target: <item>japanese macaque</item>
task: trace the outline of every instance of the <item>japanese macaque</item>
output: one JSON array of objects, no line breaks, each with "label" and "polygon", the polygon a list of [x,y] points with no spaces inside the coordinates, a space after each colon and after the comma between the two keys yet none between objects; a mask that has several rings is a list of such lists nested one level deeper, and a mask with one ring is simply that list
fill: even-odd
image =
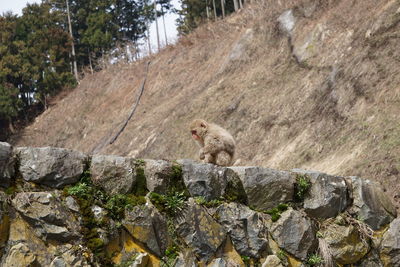
[{"label": "japanese macaque", "polygon": [[199,156],[200,160],[204,160],[202,162],[215,164],[221,166],[230,166],[233,160],[235,149],[235,142],[233,138],[230,133],[221,127],[215,124],[209,123],[204,120],[196,119],[190,125],[190,129],[192,137],[200,147]]}]

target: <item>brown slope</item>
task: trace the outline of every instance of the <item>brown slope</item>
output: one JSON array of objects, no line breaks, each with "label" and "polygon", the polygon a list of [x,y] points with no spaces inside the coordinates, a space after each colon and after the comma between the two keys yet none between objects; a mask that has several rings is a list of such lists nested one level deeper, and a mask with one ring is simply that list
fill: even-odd
[{"label": "brown slope", "polygon": [[[149,158],[195,158],[197,148],[190,139],[187,129],[188,122],[194,118],[203,118],[220,124],[231,131],[236,138],[238,147],[237,164],[258,165],[286,169],[296,167],[313,169],[343,175],[360,175],[382,181],[393,197],[397,198],[400,163],[400,26],[400,2],[394,1],[270,1],[253,4],[224,21],[204,26],[171,48],[165,50],[152,58],[145,90],[138,108],[125,130],[114,144],[106,146],[99,152]],[[131,65],[113,66],[101,72],[86,77],[78,88],[44,113],[13,142],[17,145],[43,146],[48,145],[66,147],[91,152],[119,128],[129,113],[144,75],[145,60]],[[287,8],[293,8],[296,22],[290,41],[278,26],[277,19]],[[298,57],[293,57],[292,48]]]}]

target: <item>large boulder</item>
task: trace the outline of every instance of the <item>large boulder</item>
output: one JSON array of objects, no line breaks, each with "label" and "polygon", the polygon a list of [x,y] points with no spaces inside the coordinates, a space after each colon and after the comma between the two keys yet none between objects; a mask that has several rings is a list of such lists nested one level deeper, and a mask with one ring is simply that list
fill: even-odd
[{"label": "large boulder", "polygon": [[20,171],[24,180],[33,182],[39,184],[43,184],[55,188],[61,188],[66,185],[76,183],[79,179],[85,168],[85,165],[87,161],[87,156],[80,152],[67,149],[50,147],[39,148],[21,147],[15,149],[19,157],[20,161],[19,171]]},{"label": "large boulder", "polygon": [[247,195],[248,205],[260,210],[264,210],[272,208],[283,202],[288,202],[293,200],[294,193],[295,175],[285,171],[279,171],[271,169],[259,167],[230,167],[230,169],[237,173],[244,186],[244,189]]},{"label": "large boulder", "polygon": [[90,170],[92,182],[96,185],[100,187],[106,192],[110,194],[125,194],[131,191],[134,184],[136,180],[134,160],[130,158],[123,157],[110,155],[94,155],[91,161]]},{"label": "large boulder", "polygon": [[15,161],[12,155],[12,146],[9,144],[4,142],[0,142],[0,186],[7,187],[11,184],[11,179],[14,175],[14,170],[15,172],[14,165]]},{"label": "large boulder", "polygon": [[154,160],[146,159],[145,162],[144,173],[146,180],[147,187],[150,192],[155,192],[159,194],[167,194],[168,192],[184,190],[184,185],[182,175],[182,169],[180,165],[173,163],[169,161],[161,160]]},{"label": "large boulder", "polygon": [[400,266],[400,218],[397,218],[391,222],[389,228],[385,233],[380,247],[380,257],[385,267],[386,266]]},{"label": "large boulder", "polygon": [[365,256],[368,252],[370,248],[367,242],[362,240],[358,231],[357,228],[352,225],[339,225],[335,223],[332,223],[324,227],[319,231],[329,246],[333,258],[337,263],[345,265],[346,264],[353,264],[357,262]]},{"label": "large boulder", "polygon": [[36,235],[45,240],[51,239],[52,240],[56,240],[62,242],[66,242],[79,236],[80,227],[77,219],[72,215],[67,207],[60,201],[60,195],[55,192],[21,192],[16,195],[12,202],[13,206],[21,215],[33,228]]},{"label": "large boulder", "polygon": [[383,191],[379,185],[375,182],[357,177],[349,177],[349,181],[351,181],[353,196],[353,204],[351,212],[355,213],[357,218],[370,226],[373,230],[377,230],[390,223],[396,216],[396,210],[394,206],[389,198]]},{"label": "large boulder", "polygon": [[193,198],[190,198],[188,202],[188,206],[185,210],[184,213],[177,223],[176,227],[176,231],[178,235],[186,244],[190,248],[191,248],[196,257],[202,261],[206,262],[213,258],[218,249],[225,240],[227,231],[211,217],[206,210],[195,202]]},{"label": "large boulder", "polygon": [[126,230],[131,234],[134,239],[139,241],[144,244],[149,248],[151,252],[159,257],[164,256],[165,251],[170,243],[170,238],[168,232],[167,223],[165,217],[160,214],[156,208],[151,205],[144,205],[140,206],[137,206],[132,209],[125,212],[125,218],[122,223]]},{"label": "large boulder", "polygon": [[317,245],[316,234],[316,229],[314,225],[310,219],[300,212],[291,208],[283,213],[278,221],[272,224],[271,231],[272,236],[279,246],[280,247],[291,254],[300,259],[305,260],[308,254],[312,252],[316,249]]},{"label": "large boulder", "polygon": [[268,247],[268,234],[265,222],[266,219],[264,215],[256,212],[241,204],[237,203],[231,202],[219,206],[216,211],[218,222],[223,226],[230,236],[236,250],[242,255],[253,258],[257,258],[261,257],[262,253],[265,253]]},{"label": "large boulder", "polygon": [[182,160],[178,162],[182,165],[183,178],[186,187],[192,197],[201,196],[207,201],[220,198],[224,198],[229,200],[233,200],[245,203],[247,200],[243,185],[237,174],[229,168],[220,167],[212,164],[201,164],[188,160]]},{"label": "large boulder", "polygon": [[346,209],[350,202],[349,197],[348,190],[345,179],[343,177],[333,176],[319,172],[296,169],[292,171],[298,175],[304,176],[310,180],[311,184],[308,194],[304,200],[304,207],[305,211],[310,217],[317,218],[324,218],[336,217],[341,212]]}]

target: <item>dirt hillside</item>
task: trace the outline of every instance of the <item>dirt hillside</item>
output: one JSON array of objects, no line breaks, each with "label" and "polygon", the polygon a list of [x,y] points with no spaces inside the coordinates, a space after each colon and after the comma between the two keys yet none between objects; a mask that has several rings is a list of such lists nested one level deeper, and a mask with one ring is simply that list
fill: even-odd
[{"label": "dirt hillside", "polygon": [[286,1],[271,0],[255,2],[225,20],[203,26],[177,44],[152,57],[144,92],[136,112],[124,131],[113,145],[106,142],[120,128],[130,111],[144,76],[147,59],[133,64],[113,66],[93,75],[87,75],[78,87],[52,106],[18,136],[14,136],[11,142],[18,146],[54,146],[71,148],[91,153],[115,154],[143,158],[196,158],[198,147],[191,141],[187,126],[193,118],[202,118],[217,123],[231,131],[237,142],[236,165],[258,165],[280,169],[303,168],[343,175],[356,175],[379,180],[395,200],[400,198],[400,69],[400,1],[350,1],[346,0]]}]

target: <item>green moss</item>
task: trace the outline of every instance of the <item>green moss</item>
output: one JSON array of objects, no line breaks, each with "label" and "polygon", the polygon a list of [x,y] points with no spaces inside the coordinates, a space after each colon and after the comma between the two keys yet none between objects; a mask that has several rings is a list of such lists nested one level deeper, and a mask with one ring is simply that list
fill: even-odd
[{"label": "green moss", "polygon": [[174,245],[172,245],[167,248],[165,252],[165,256],[163,257],[161,262],[160,265],[162,267],[166,267],[173,266],[174,263],[179,254],[180,249],[179,248],[178,246]]},{"label": "green moss", "polygon": [[174,162],[171,169],[172,169],[169,179],[167,191],[167,195],[172,195],[177,192],[183,192],[187,199],[190,195],[184,183],[183,176],[182,166],[176,162]]},{"label": "green moss", "polygon": [[295,200],[299,202],[303,201],[307,194],[308,194],[309,190],[311,187],[311,183],[309,177],[305,176],[307,175],[298,174],[296,175],[295,192]]},{"label": "green moss", "polygon": [[135,163],[136,167],[135,166],[136,177],[136,181],[133,187],[133,194],[137,196],[144,196],[146,195],[148,191],[146,183],[146,179],[144,171],[144,166],[145,162],[142,160],[138,159]]},{"label": "green moss", "polygon": [[271,209],[264,211],[268,214],[271,215],[271,219],[273,222],[278,221],[282,213],[283,212],[287,210],[289,206],[288,204],[280,203],[278,206]]},{"label": "green moss", "polygon": [[223,197],[226,201],[231,202],[238,202],[243,204],[247,204],[247,195],[244,189],[243,185],[240,180],[237,176],[236,179],[231,179],[233,180],[228,181]]},{"label": "green moss", "polygon": [[6,188],[4,192],[6,192],[4,193],[8,195],[12,195],[16,192],[16,188],[15,186],[11,186],[7,188]]}]

